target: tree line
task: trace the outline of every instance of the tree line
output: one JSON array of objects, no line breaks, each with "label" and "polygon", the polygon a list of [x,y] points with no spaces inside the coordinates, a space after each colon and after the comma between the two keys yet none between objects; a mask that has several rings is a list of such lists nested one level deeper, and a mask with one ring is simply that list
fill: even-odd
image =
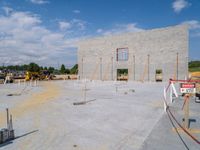
[{"label": "tree line", "polygon": [[37,64],[33,62],[29,63],[31,64],[16,65],[0,66],[0,70],[15,71],[25,71],[38,72],[44,70],[46,70],[50,72],[50,73],[57,74],[77,74],[78,72],[78,64],[76,64],[71,68],[66,68],[64,64],[63,63],[59,69],[56,69],[56,68],[49,66],[51,67],[46,67],[40,66]]},{"label": "tree line", "polygon": [[189,67],[189,71],[193,72],[196,71],[200,71],[200,61],[190,61],[188,65]]},{"label": "tree line", "polygon": [[[1,66],[0,65],[0,70],[17,71],[27,71],[38,72],[42,70],[47,70],[51,73],[58,74],[78,74],[78,64],[76,64],[71,68],[66,68],[64,64],[61,65],[59,69],[57,69],[53,67],[46,67],[40,66],[37,64],[33,62],[29,64],[17,65]],[[200,61],[190,61],[188,65],[189,69],[189,71],[200,71]]]}]

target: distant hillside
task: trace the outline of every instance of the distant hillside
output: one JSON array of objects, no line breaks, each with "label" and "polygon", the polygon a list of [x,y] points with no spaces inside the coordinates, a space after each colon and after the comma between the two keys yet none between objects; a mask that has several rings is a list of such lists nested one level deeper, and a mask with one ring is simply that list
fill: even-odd
[{"label": "distant hillside", "polygon": [[189,64],[189,71],[192,72],[200,71],[200,61],[190,61]]}]

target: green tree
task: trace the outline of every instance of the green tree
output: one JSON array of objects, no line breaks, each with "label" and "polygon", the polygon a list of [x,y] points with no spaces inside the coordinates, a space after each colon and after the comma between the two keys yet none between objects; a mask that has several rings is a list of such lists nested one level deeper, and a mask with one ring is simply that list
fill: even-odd
[{"label": "green tree", "polygon": [[28,66],[30,65],[25,64],[23,66],[22,64],[22,69],[23,71],[28,70]]},{"label": "green tree", "polygon": [[48,70],[50,73],[53,73],[55,69],[53,68],[55,67],[49,67]]},{"label": "green tree", "polygon": [[78,64],[75,64],[70,70],[70,74],[77,74],[78,72]]},{"label": "green tree", "polygon": [[66,72],[66,69],[64,64],[62,64],[60,69],[60,73],[63,74]]},{"label": "green tree", "polygon": [[189,62],[189,68],[193,68],[200,67],[200,61],[193,61]]},{"label": "green tree", "polygon": [[70,74],[70,69],[66,69],[65,72],[66,74]]},{"label": "green tree", "polygon": [[40,66],[39,68],[38,64],[32,62],[32,64],[31,62],[28,66],[28,71],[35,72],[39,72],[40,70]]},{"label": "green tree", "polygon": [[190,61],[188,65],[189,67],[189,71],[191,72],[200,71],[200,61]]},{"label": "green tree", "polygon": [[56,69],[53,71],[53,74],[60,74],[60,70]]}]

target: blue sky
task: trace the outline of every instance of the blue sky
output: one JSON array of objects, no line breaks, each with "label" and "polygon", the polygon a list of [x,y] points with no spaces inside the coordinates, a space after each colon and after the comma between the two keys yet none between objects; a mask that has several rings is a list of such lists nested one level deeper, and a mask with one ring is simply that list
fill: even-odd
[{"label": "blue sky", "polygon": [[59,65],[64,64],[69,67],[75,64],[77,60],[76,54],[77,50],[76,42],[82,39],[105,35],[116,34],[126,32],[136,32],[156,28],[164,27],[181,24],[188,24],[190,28],[190,43],[189,50],[190,60],[200,60],[200,0],[115,0],[0,0],[0,64],[19,64],[28,63],[32,61],[44,66],[52,66],[56,67]]}]

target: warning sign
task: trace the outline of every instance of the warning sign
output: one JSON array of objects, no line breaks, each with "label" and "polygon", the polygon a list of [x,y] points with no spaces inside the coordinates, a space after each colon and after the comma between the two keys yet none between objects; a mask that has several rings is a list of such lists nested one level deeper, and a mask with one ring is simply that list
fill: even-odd
[{"label": "warning sign", "polygon": [[196,87],[195,83],[181,83],[180,86],[180,91],[181,93],[185,93],[186,95],[186,93],[191,94],[189,93],[193,94],[196,93]]}]

